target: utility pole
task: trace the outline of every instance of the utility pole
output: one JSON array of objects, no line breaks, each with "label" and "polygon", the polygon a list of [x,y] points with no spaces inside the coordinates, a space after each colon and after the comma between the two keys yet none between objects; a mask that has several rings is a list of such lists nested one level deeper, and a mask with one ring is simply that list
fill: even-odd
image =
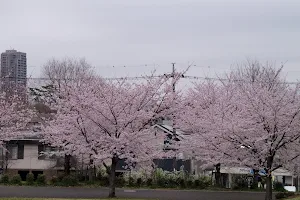
[{"label": "utility pole", "polygon": [[[174,99],[172,100],[175,100],[175,94],[176,90],[175,85],[176,87],[175,81],[176,83],[175,78],[175,64],[177,63],[171,63],[172,65],[172,75],[173,81],[172,85],[173,89],[173,97]],[[173,122],[173,135],[172,139],[174,139],[176,136],[176,131],[175,124],[176,126],[175,119],[175,113],[173,113],[173,120],[172,118]],[[178,170],[175,168],[177,168],[176,165],[177,165],[176,156],[173,159],[173,169],[174,171]]]},{"label": "utility pole", "polygon": [[[172,83],[173,89],[173,94],[175,98],[176,87],[175,89],[176,86],[175,75],[175,64],[177,63],[171,63],[172,65],[172,71],[173,85]],[[175,119],[175,114],[173,114],[173,136],[176,136],[176,131],[175,124],[176,126]]]},{"label": "utility pole", "polygon": [[175,94],[175,64],[177,63],[171,63],[172,65],[172,70],[173,84],[173,91]]}]

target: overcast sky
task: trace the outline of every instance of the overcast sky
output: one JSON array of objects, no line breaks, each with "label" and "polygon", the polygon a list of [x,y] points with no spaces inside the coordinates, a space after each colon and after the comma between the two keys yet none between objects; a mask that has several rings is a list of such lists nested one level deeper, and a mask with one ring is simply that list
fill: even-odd
[{"label": "overcast sky", "polygon": [[28,76],[32,75],[38,77],[42,66],[50,57],[85,57],[96,69],[99,74],[106,77],[130,75],[134,76],[147,73],[156,68],[158,72],[171,72],[171,63],[176,61],[176,68],[183,69],[192,61],[196,66],[189,71],[189,75],[202,76],[211,76],[229,69],[232,64],[243,61],[248,57],[255,59],[276,61],[278,65],[282,62],[286,62],[284,71],[288,73],[288,79],[292,81],[300,78],[300,0],[293,0],[217,0],[102,0],[0,0],[0,17],[1,21],[0,42],[0,52],[12,48],[27,53],[28,61]]}]

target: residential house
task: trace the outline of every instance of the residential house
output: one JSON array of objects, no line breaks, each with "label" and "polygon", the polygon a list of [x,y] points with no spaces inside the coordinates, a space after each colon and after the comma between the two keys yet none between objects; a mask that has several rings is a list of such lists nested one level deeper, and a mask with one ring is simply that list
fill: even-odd
[{"label": "residential house", "polygon": [[57,170],[56,168],[57,160],[55,156],[50,156],[47,154],[43,154],[43,152],[49,152],[54,150],[52,147],[45,145],[40,142],[40,138],[35,137],[25,138],[26,137],[12,140],[6,142],[5,147],[6,145],[6,150],[2,149],[1,152],[1,165],[2,171],[12,175],[16,174],[20,174],[22,179],[24,180],[26,179],[26,175],[30,172],[34,174],[36,178],[38,174],[44,174],[49,177],[55,175]]}]

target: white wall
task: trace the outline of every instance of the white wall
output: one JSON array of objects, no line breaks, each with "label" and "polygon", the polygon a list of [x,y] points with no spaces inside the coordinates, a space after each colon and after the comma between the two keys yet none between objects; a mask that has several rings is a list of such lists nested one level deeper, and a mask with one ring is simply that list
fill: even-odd
[{"label": "white wall", "polygon": [[24,159],[10,160],[8,162],[8,168],[11,169],[15,169],[40,170],[53,168],[56,164],[56,160],[39,160],[38,157],[38,145],[36,144],[25,144],[24,147]]}]

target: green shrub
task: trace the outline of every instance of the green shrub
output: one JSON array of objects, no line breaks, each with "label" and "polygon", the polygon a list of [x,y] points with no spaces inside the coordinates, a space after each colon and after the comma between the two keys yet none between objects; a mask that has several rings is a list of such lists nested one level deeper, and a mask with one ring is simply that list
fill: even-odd
[{"label": "green shrub", "polygon": [[98,170],[100,171],[98,171],[96,176],[97,180],[102,180],[103,178],[108,176],[107,172],[106,174],[106,169],[102,168],[100,169]]},{"label": "green shrub", "polygon": [[170,177],[169,176],[168,181],[167,179],[165,183],[166,185],[167,186],[171,188],[175,188],[178,187],[178,184],[176,180]]},{"label": "green shrub", "polygon": [[196,188],[200,188],[200,180],[198,179],[197,178],[194,182],[194,187]]},{"label": "green shrub", "polygon": [[146,182],[146,184],[149,188],[150,187],[152,186],[153,180],[150,178],[148,178]]},{"label": "green shrub", "polygon": [[56,176],[52,176],[50,180],[50,184],[54,185],[58,185],[59,181],[58,177]]},{"label": "green shrub", "polygon": [[69,176],[65,176],[62,178],[62,182],[61,182],[63,186],[74,186],[78,185],[78,181],[76,177],[71,175],[67,175]]},{"label": "green shrub", "polygon": [[154,174],[155,180],[156,178],[156,183],[158,187],[162,187],[163,188],[167,186],[166,173],[166,172],[159,168],[155,170]]},{"label": "green shrub", "polygon": [[201,176],[203,177],[200,177],[194,181],[194,187],[200,189],[204,189],[210,186],[211,184],[211,179],[210,181],[209,177]]},{"label": "green shrub", "polygon": [[[83,182],[87,180],[87,177],[85,175],[78,175],[78,180],[79,182]],[[97,177],[98,178],[98,177]],[[98,179],[97,179],[98,180]]]},{"label": "green shrub", "polygon": [[64,174],[60,174],[57,176],[58,182],[62,182],[62,178],[63,179],[65,175]]},{"label": "green shrub", "polygon": [[29,185],[33,185],[34,183],[34,174],[32,173],[28,173],[26,176],[26,183]]},{"label": "green shrub", "polygon": [[141,187],[143,183],[143,182],[142,178],[137,178],[137,179],[136,183],[137,187]]},{"label": "green shrub", "polygon": [[133,177],[129,177],[128,186],[131,187],[135,186],[135,182]]},{"label": "green shrub", "polygon": [[293,192],[280,192],[275,195],[276,199],[281,199],[290,197],[295,195],[295,193]]},{"label": "green shrub", "polygon": [[109,186],[109,177],[107,176],[103,176],[99,181],[100,186],[105,186],[105,187]]},{"label": "green shrub", "polygon": [[116,178],[116,185],[119,187],[124,187],[125,185],[125,179],[121,176],[117,177]]},{"label": "green shrub", "polygon": [[185,180],[183,178],[179,178],[178,181],[178,183],[181,188],[185,188],[186,187]]},{"label": "green shrub", "polygon": [[5,184],[9,184],[9,176],[5,174],[3,175],[2,175],[1,179],[1,183]]},{"label": "green shrub", "polygon": [[234,176],[233,177],[233,189],[247,189],[248,187],[248,182],[247,175],[236,175]]},{"label": "green shrub", "polygon": [[280,192],[286,192],[285,188],[284,190],[284,185],[282,183],[278,182],[274,182],[273,187],[274,185],[274,190]]},{"label": "green shrub", "polygon": [[284,192],[280,192],[276,194],[275,197],[277,199],[281,199],[285,198],[285,196]]},{"label": "green shrub", "polygon": [[186,185],[188,188],[193,188],[194,186],[193,180],[187,180]]},{"label": "green shrub", "polygon": [[[96,181],[94,180],[90,180],[92,181],[86,181],[85,184],[88,185],[95,185],[96,183]],[[77,177],[77,181],[80,182],[78,178]]]},{"label": "green shrub", "polygon": [[166,185],[166,181],[165,178],[161,177],[160,176],[157,180],[157,186],[162,187],[162,188],[166,187],[167,183]]},{"label": "green shrub", "polygon": [[45,175],[41,174],[38,174],[36,181],[37,184],[40,185],[45,185],[46,183],[46,179]]},{"label": "green shrub", "polygon": [[285,192],[287,198],[288,197],[295,196],[295,192]]},{"label": "green shrub", "polygon": [[18,175],[14,175],[11,180],[10,183],[12,184],[19,185],[23,184],[21,182],[22,180],[19,174]]}]

